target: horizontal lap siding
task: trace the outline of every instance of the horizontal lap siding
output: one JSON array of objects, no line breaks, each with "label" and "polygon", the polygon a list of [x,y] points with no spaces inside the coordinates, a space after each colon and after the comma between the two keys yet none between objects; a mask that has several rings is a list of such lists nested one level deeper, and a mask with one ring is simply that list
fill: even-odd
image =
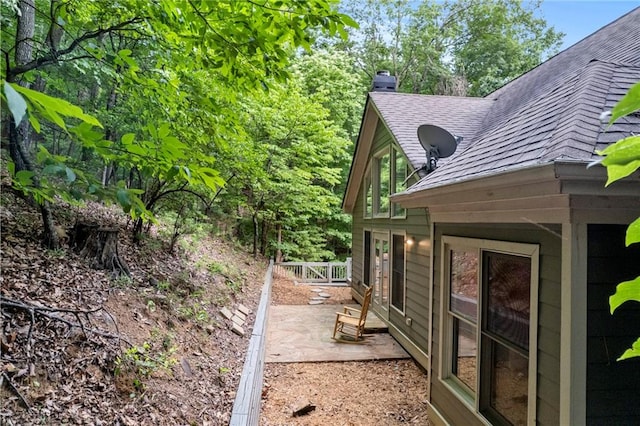
[{"label": "horizontal lap siding", "polygon": [[609,296],[615,292],[615,287],[619,282],[632,279],[640,275],[640,248],[636,244],[626,248],[624,244],[626,227],[617,225],[588,225],[587,305],[588,309],[587,328],[587,424],[640,424],[640,360],[615,361],[640,335],[640,309],[637,303],[627,303],[619,308],[611,316],[608,303]]},{"label": "horizontal lap siding", "polygon": [[[407,248],[405,255],[406,269],[405,273],[406,285],[406,298],[404,315],[391,306],[389,310],[389,321],[415,344],[423,353],[428,354],[429,298],[430,259],[431,253],[429,227],[426,209],[415,209],[407,210],[406,217],[398,219],[384,218],[364,219],[364,185],[361,183],[356,202],[354,206],[352,226],[352,256],[353,260],[352,275],[355,289],[361,296],[364,292],[364,286],[356,284],[363,281],[364,244],[363,244],[364,230],[389,232],[390,244],[392,232],[405,233],[416,241],[412,248]],[[391,137],[383,127],[379,126],[370,155],[391,144]],[[406,318],[411,318],[411,326],[406,324]]]},{"label": "horizontal lap siding", "polygon": [[[538,340],[537,415],[537,424],[557,425],[559,421],[559,379],[560,335],[561,243],[560,235],[561,227],[553,225],[545,225],[546,231],[530,225],[508,224],[436,224],[436,233],[434,241],[434,306],[431,379],[434,385],[438,383],[439,369],[440,320],[441,262],[441,243],[443,235],[521,243],[538,244],[540,248]],[[460,411],[468,411],[465,405],[453,395],[445,397],[437,394],[434,389],[441,389],[448,394],[452,393],[444,386],[440,384],[432,389],[431,397],[432,403],[443,415],[461,416]]]}]

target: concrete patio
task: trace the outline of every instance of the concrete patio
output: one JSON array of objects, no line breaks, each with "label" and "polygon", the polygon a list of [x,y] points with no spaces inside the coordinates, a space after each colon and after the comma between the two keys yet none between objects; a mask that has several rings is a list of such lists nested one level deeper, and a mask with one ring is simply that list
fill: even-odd
[{"label": "concrete patio", "polygon": [[[365,329],[376,332],[366,333],[363,343],[343,343],[337,342],[331,338],[337,312],[342,310],[342,305],[285,305],[275,306],[271,305],[269,309],[267,324],[266,345],[266,362],[276,363],[299,362],[352,361],[395,359],[405,359],[410,357],[402,347],[386,332],[387,328],[385,324],[370,311],[367,316]],[[358,304],[349,306],[359,308]]]}]

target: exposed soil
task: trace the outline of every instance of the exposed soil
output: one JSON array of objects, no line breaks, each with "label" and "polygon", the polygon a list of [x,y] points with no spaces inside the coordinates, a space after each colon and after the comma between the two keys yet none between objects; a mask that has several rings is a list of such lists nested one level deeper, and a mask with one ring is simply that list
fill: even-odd
[{"label": "exposed soil", "polygon": [[[116,210],[93,203],[82,209],[61,204],[55,208],[56,222],[70,229],[77,220],[97,223],[102,226],[120,230],[118,237],[119,254],[131,270],[131,278],[110,276],[110,272],[90,269],[90,259],[82,258],[66,245],[60,250],[46,250],[39,245],[40,221],[37,211],[9,193],[2,193],[0,207],[2,231],[0,244],[1,258],[2,350],[0,360],[0,425],[53,424],[132,425],[222,425],[228,423],[248,344],[267,264],[265,260],[255,260],[243,250],[205,233],[198,237],[185,237],[175,255],[167,253],[168,238],[163,229],[152,228],[139,246],[133,244],[127,218]],[[236,310],[241,304],[252,310],[246,319],[244,337],[230,331],[231,321],[221,315],[221,308]]]},{"label": "exposed soil", "polygon": [[[270,363],[265,366],[265,380],[261,418],[261,425],[315,425],[358,426],[415,424],[430,425],[426,412],[428,385],[427,374],[412,360],[306,363]],[[291,280],[281,277],[274,280],[272,291],[272,304],[282,304],[303,305],[308,303],[312,287],[305,285],[297,285]],[[332,295],[324,302],[335,304],[353,304],[349,287],[324,287],[323,291]],[[293,412],[308,405],[315,407],[309,413],[294,417]]]}]

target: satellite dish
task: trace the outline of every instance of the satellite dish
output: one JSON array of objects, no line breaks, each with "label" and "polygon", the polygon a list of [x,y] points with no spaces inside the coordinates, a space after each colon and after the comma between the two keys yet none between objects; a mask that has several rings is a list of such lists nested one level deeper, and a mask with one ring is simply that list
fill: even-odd
[{"label": "satellite dish", "polygon": [[426,165],[427,173],[435,170],[438,158],[445,158],[450,156],[456,151],[458,141],[462,139],[453,135],[446,130],[438,126],[426,124],[418,126],[417,135],[419,140],[426,152],[428,161]]}]

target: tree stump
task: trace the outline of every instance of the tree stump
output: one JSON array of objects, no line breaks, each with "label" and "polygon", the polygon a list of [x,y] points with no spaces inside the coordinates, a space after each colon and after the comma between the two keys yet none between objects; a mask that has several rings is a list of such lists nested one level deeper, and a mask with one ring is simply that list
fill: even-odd
[{"label": "tree stump", "polygon": [[130,276],[130,272],[126,262],[119,256],[117,247],[119,229],[115,228],[103,228],[96,224],[77,223],[73,229],[71,244],[80,255],[91,260],[90,266],[95,269],[99,269],[110,270],[114,279],[122,275]]}]

